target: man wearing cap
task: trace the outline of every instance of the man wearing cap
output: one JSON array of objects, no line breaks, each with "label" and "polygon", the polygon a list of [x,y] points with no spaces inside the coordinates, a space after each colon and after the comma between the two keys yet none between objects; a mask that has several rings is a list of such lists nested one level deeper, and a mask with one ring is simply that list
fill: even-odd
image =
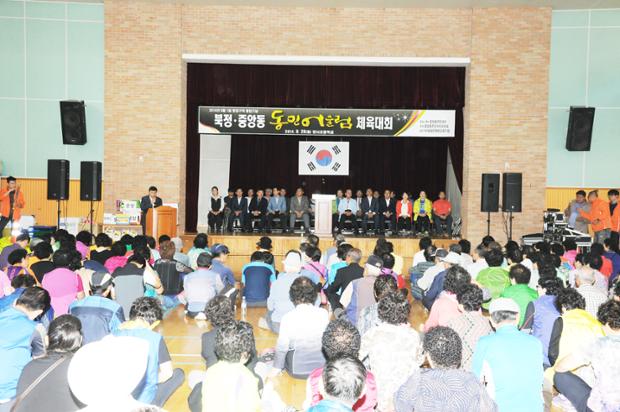
[{"label": "man wearing cap", "polygon": [[[444,269],[434,277],[431,284],[425,293],[423,299],[423,303],[426,308],[430,310],[435,300],[444,289],[444,280],[448,270],[452,267],[460,264],[460,256],[453,252],[447,252],[444,257],[440,257],[440,263]],[[428,270],[434,269],[432,268]]]},{"label": "man wearing cap", "polygon": [[383,262],[381,258],[372,254],[368,259],[364,267],[363,277],[352,281],[348,285],[344,290],[340,298],[340,304],[345,308],[345,312],[348,319],[355,326],[360,314],[363,309],[372,305],[375,303],[374,288],[375,281],[380,274],[383,267]]},{"label": "man wearing cap", "polygon": [[197,259],[197,270],[185,276],[184,281],[184,291],[187,311],[186,312],[189,317],[199,319],[206,319],[205,309],[209,301],[224,289],[224,285],[219,274],[214,271],[210,270],[212,263],[212,257],[206,253],[201,253]]},{"label": "man wearing cap", "polygon": [[91,296],[88,296],[83,299],[74,301],[69,307],[69,313],[81,320],[82,326],[83,344],[98,341],[118,328],[121,323],[125,321],[123,309],[114,299],[114,293],[113,278],[106,271],[94,272],[90,281]]},{"label": "man wearing cap", "polygon": [[279,274],[276,280],[271,285],[270,293],[267,302],[267,307],[268,311],[265,317],[259,320],[259,327],[272,330],[275,333],[279,333],[280,323],[284,315],[294,309],[294,305],[289,296],[290,288],[296,278],[301,276],[302,261],[300,251],[292,250],[287,253],[283,262],[284,272]]},{"label": "man wearing cap", "polygon": [[227,259],[230,252],[226,245],[217,243],[212,246],[211,251],[213,258],[211,264],[211,270],[219,274],[223,283],[228,286],[235,286],[235,280],[234,275],[232,271],[229,267],[225,265]]},{"label": "man wearing cap", "polygon": [[429,289],[434,279],[439,273],[443,272],[446,268],[442,260],[444,258],[448,255],[448,251],[442,248],[438,248],[431,252],[430,256],[434,259],[435,264],[424,272],[423,276],[417,280],[417,285],[426,292]]},{"label": "man wearing cap", "polygon": [[26,233],[22,233],[16,237],[15,243],[5,247],[0,253],[0,270],[4,270],[8,265],[8,257],[13,250],[22,249],[26,249],[30,241],[29,235]]},{"label": "man wearing cap", "polygon": [[542,387],[543,383],[543,363],[542,346],[539,340],[535,337],[518,330],[517,326],[519,319],[519,307],[512,299],[504,298],[498,298],[491,302],[489,309],[491,316],[491,322],[496,332],[480,338],[475,349],[472,366],[472,371],[486,387],[487,391],[497,404],[500,411],[504,412],[543,411]]},{"label": "man wearing cap", "polygon": [[[501,267],[504,259],[501,250],[494,248],[492,248],[484,253],[484,258],[488,266],[488,268],[481,270],[476,278],[476,282],[484,289],[487,289],[490,293],[490,297],[493,299],[500,297],[501,293],[511,284],[508,271]],[[484,309],[488,309],[489,305],[488,301],[482,304]]]}]

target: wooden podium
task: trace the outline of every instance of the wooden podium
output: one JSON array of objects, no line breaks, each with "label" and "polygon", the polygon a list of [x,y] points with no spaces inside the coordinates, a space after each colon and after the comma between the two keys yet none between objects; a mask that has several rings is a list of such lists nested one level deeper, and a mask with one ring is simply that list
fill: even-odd
[{"label": "wooden podium", "polygon": [[315,215],[315,234],[318,236],[332,236],[332,202],[336,197],[335,195],[319,194],[313,194],[312,199],[315,203],[314,207]]},{"label": "wooden podium", "polygon": [[151,236],[157,239],[162,235],[166,234],[172,238],[177,236],[177,223],[176,219],[177,213],[177,209],[169,206],[162,206],[155,208],[151,208],[147,211],[146,218],[146,235]]}]

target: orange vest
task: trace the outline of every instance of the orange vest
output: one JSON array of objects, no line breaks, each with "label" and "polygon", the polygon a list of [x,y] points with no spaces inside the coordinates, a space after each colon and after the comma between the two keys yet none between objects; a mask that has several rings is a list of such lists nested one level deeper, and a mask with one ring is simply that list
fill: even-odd
[{"label": "orange vest", "polygon": [[[591,204],[591,208],[590,212],[585,212],[581,208],[579,212],[581,216],[589,220],[593,231],[597,232],[602,230],[611,228],[611,220],[609,207],[609,203],[599,198],[598,198]],[[599,220],[598,223],[594,223],[595,218]]]},{"label": "orange vest", "polygon": [[[0,214],[3,216],[8,218],[10,213],[10,199],[7,188],[0,190]],[[21,216],[21,210],[25,205],[23,193],[21,190],[19,190],[15,199],[14,205],[13,218],[14,221],[18,221]]]}]

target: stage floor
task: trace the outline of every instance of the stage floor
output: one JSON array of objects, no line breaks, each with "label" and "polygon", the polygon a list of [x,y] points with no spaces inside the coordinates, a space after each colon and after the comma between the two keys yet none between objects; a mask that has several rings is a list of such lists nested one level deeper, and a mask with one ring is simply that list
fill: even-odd
[{"label": "stage floor", "polygon": [[[209,234],[209,246],[219,242],[227,245],[231,253],[228,258],[228,263],[237,278],[240,278],[241,269],[249,260],[251,254],[258,249],[256,244],[262,235],[258,234],[234,233],[232,234]],[[272,240],[273,248],[272,252],[275,258],[277,270],[281,270],[281,262],[287,251],[298,248],[304,237],[299,234],[272,234],[268,235]],[[412,264],[414,254],[419,251],[419,239],[410,237],[400,237],[396,236],[385,238],[394,244],[394,253],[404,258],[403,273],[407,271]],[[345,236],[347,242],[360,249],[363,254],[363,261],[372,253],[376,244],[378,237],[374,236]],[[181,236],[184,243],[184,251],[191,249],[195,233],[187,233]],[[323,252],[333,245],[333,237],[320,237],[319,247]],[[438,247],[447,248],[458,240],[438,238],[432,241]]]}]

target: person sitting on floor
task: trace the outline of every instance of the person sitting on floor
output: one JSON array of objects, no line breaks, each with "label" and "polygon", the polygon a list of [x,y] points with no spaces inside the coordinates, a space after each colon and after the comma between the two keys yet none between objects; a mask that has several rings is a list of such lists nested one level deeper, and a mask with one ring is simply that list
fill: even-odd
[{"label": "person sitting on floor", "polygon": [[272,374],[275,375],[285,368],[291,376],[298,378],[306,378],[310,372],[323,364],[324,360],[321,350],[321,338],[329,320],[329,315],[326,310],[315,306],[317,295],[314,283],[308,278],[303,275],[295,279],[291,285],[289,293],[289,297],[295,308],[283,315],[280,325]]},{"label": "person sitting on floor", "polygon": [[292,250],[287,253],[283,262],[284,272],[279,274],[275,282],[272,283],[267,303],[267,315],[259,320],[259,327],[265,329],[269,329],[275,333],[279,333],[280,323],[284,315],[294,309],[294,306],[290,299],[289,295],[291,286],[296,279],[301,276],[300,272],[302,263],[300,251]]},{"label": "person sitting on floor", "polygon": [[378,410],[394,410],[394,394],[413,372],[421,365],[422,361],[420,335],[409,325],[409,318],[411,306],[406,296],[406,289],[387,293],[379,302],[378,309],[380,324],[366,332],[362,338],[360,353],[360,358],[376,378],[378,393]]},{"label": "person sitting on floor", "polygon": [[332,309],[334,311],[339,308],[344,308],[340,302],[341,293],[346,289],[350,282],[363,277],[364,268],[359,265],[362,257],[361,250],[356,248],[350,248],[346,256],[346,265],[337,271],[334,280],[325,290],[328,299]]},{"label": "person sitting on floor", "polygon": [[[499,298],[501,294],[510,284],[510,279],[507,271],[503,267],[502,269],[503,257],[501,251],[495,248],[492,248],[484,253],[484,258],[488,266],[488,268],[481,270],[476,278],[476,282],[483,288],[489,289],[491,299]],[[490,303],[488,302],[483,303],[483,308],[488,309]]]},{"label": "person sitting on floor", "polygon": [[56,316],[68,313],[69,306],[75,299],[83,299],[85,296],[82,278],[70,269],[75,251],[61,248],[53,254],[53,261],[56,268],[45,276],[41,285],[50,293],[52,307]]},{"label": "person sitting on floor", "polygon": [[113,273],[119,267],[123,267],[127,262],[128,257],[126,256],[127,250],[126,246],[122,241],[117,241],[112,245],[111,250],[111,257],[107,258],[104,264],[109,273]]},{"label": "person sitting on floor", "polygon": [[375,303],[361,310],[356,326],[361,336],[362,336],[369,330],[378,325],[380,322],[378,315],[378,303],[382,297],[389,292],[398,290],[397,283],[395,279],[391,276],[381,275],[375,281],[373,287],[373,291]]},{"label": "person sitting on floor", "polygon": [[[351,281],[343,291],[340,299],[340,303],[344,308],[344,312],[351,323],[356,326],[361,311],[365,308],[375,303],[374,290],[374,284],[377,278],[381,273],[383,265],[382,259],[375,255],[371,255],[364,266],[363,277]],[[333,314],[337,317],[341,316],[339,315],[340,309],[336,309]]]},{"label": "person sitting on floor", "polygon": [[127,336],[139,338],[147,341],[149,345],[148,364],[145,378],[133,393],[138,401],[162,407],[168,399],[184,381],[184,371],[178,368],[173,370],[171,358],[166,344],[162,336],[153,330],[163,320],[163,310],[156,298],[143,297],[137,299],[132,305],[129,316],[130,320],[121,324],[117,330],[113,332],[115,336]]},{"label": "person sitting on floor", "polygon": [[174,244],[170,241],[165,241],[160,244],[160,249],[161,259],[157,260],[153,266],[159,277],[164,290],[162,296],[165,311],[175,307],[181,302],[177,296],[183,292],[183,282],[184,276],[192,271],[190,268],[173,259],[176,251]]},{"label": "person sitting on floor", "polygon": [[201,320],[206,319],[204,311],[209,302],[224,289],[224,285],[218,273],[210,270],[212,263],[212,259],[211,254],[203,253],[198,256],[196,263],[197,268],[194,272],[187,274],[184,279],[184,297],[186,302],[186,312],[187,316]]},{"label": "person sitting on floor", "polygon": [[9,254],[8,259],[8,264],[9,264],[5,270],[5,272],[10,282],[16,276],[24,274],[28,275],[32,275],[31,271],[28,268],[28,252],[24,249],[17,249]]},{"label": "person sitting on floor", "polygon": [[308,409],[308,412],[343,412],[352,411],[355,404],[364,393],[365,386],[366,370],[363,364],[354,357],[344,355],[328,362],[322,372],[322,388],[321,392],[324,398],[320,402]]},{"label": "person sitting on floor", "polygon": [[26,233],[22,233],[16,237],[15,242],[10,245],[4,247],[0,253],[0,271],[5,270],[8,265],[8,257],[14,250],[23,249],[25,250],[28,246],[30,242],[30,236]]},{"label": "person sitting on floor", "polygon": [[449,252],[441,261],[445,269],[434,277],[432,284],[424,294],[422,301],[423,305],[430,311],[435,301],[444,290],[444,285],[447,274],[449,270],[456,267],[459,271],[464,279],[468,279],[467,283],[471,282],[471,279],[467,271],[459,265],[460,261],[460,256],[453,252]]},{"label": "person sitting on floor", "polygon": [[381,257],[383,262],[383,266],[381,271],[381,275],[385,275],[392,276],[397,282],[398,288],[401,289],[406,287],[405,281],[403,277],[399,274],[393,270],[395,262],[394,255],[390,253],[384,253]]},{"label": "person sitting on floor", "polygon": [[76,411],[84,407],[71,393],[67,376],[69,367],[74,353],[82,346],[83,342],[81,331],[82,327],[80,320],[72,315],[62,315],[51,322],[47,333],[47,352],[45,356],[31,360],[24,368],[18,381],[17,390],[18,400],[11,411],[18,412]]},{"label": "person sitting on floor", "polygon": [[538,292],[528,286],[531,275],[530,269],[519,263],[510,267],[509,276],[511,285],[504,289],[500,295],[502,297],[513,299],[519,306],[519,312],[520,314],[518,327],[521,327],[526,319],[526,311],[529,303],[535,301],[538,297]]},{"label": "person sitting on floor", "polygon": [[428,331],[424,336],[423,347],[430,369],[416,369],[413,374],[399,389],[395,396],[395,412],[407,412],[414,411],[418,412],[433,411],[459,412],[466,411],[497,411],[497,407],[494,402],[476,376],[467,369],[461,367],[462,353],[462,344],[458,334],[449,327],[439,326]]},{"label": "person sitting on floor", "polygon": [[54,263],[50,260],[52,259],[53,251],[52,246],[47,242],[44,241],[39,243],[33,248],[33,252],[38,261],[30,266],[30,268],[39,283],[41,282],[44,276],[55,268]]},{"label": "person sitting on floor", "polygon": [[[197,266],[196,262],[199,255],[203,253],[212,254],[208,246],[208,235],[204,233],[198,233],[194,239],[192,248],[188,251],[187,256],[189,259],[189,265],[192,269],[197,270]],[[161,243],[160,246],[161,249]]]},{"label": "person sitting on floor", "polygon": [[105,233],[98,233],[95,238],[95,249],[91,251],[90,255],[90,259],[98,262],[104,265],[107,259],[113,255],[110,249],[112,245],[112,239]]},{"label": "person sitting on floor", "polygon": [[606,302],[608,297],[607,293],[594,285],[595,279],[593,271],[587,271],[582,269],[577,271],[575,279],[576,289],[584,298],[586,303],[585,310],[595,317],[596,317],[599,307]]},{"label": "person sitting on floor", "polygon": [[243,293],[248,307],[263,307],[267,306],[267,300],[269,296],[270,286],[276,279],[276,273],[273,266],[265,262],[265,256],[266,252],[260,251],[254,251],[250,258],[251,262],[243,266],[242,271],[242,277],[241,282],[243,286]]},{"label": "person sitting on floor", "polygon": [[[566,396],[577,411],[620,411],[620,393],[617,389],[617,381],[620,374],[620,302],[611,300],[600,306],[598,313],[598,319],[602,325],[606,336],[597,338],[592,344],[583,350],[570,354],[558,361],[554,367],[555,371],[554,384],[558,391]],[[572,372],[586,366],[592,366],[594,380],[589,384]]]},{"label": "person sitting on floor", "polygon": [[[471,284],[471,278],[468,272],[462,267],[456,265],[449,268],[446,272],[442,291],[434,301],[431,307],[428,318],[424,325],[424,332],[428,332],[432,328],[438,326],[446,326],[452,320],[460,316],[461,312],[459,309],[457,296],[463,288]],[[438,276],[435,280],[439,280]]]},{"label": "person sitting on floor", "polygon": [[248,362],[256,351],[252,326],[248,323],[240,321],[234,321],[218,329],[215,338],[215,350],[218,360],[216,364],[208,368],[202,386],[202,411],[220,411],[257,412],[261,411],[261,401],[259,393],[259,381],[246,366]]},{"label": "person sitting on floor", "polygon": [[118,328],[125,320],[123,309],[114,299],[114,291],[113,278],[106,272],[95,272],[92,277],[90,283],[91,295],[79,300],[74,301],[69,307],[69,313],[80,320],[84,344],[100,340]]},{"label": "person sitting on floor", "polygon": [[302,267],[301,274],[308,277],[313,280],[314,284],[325,284],[327,275],[327,269],[324,265],[320,263],[321,257],[321,250],[317,247],[312,245],[308,245],[305,249],[304,254],[304,259],[305,265]]}]

